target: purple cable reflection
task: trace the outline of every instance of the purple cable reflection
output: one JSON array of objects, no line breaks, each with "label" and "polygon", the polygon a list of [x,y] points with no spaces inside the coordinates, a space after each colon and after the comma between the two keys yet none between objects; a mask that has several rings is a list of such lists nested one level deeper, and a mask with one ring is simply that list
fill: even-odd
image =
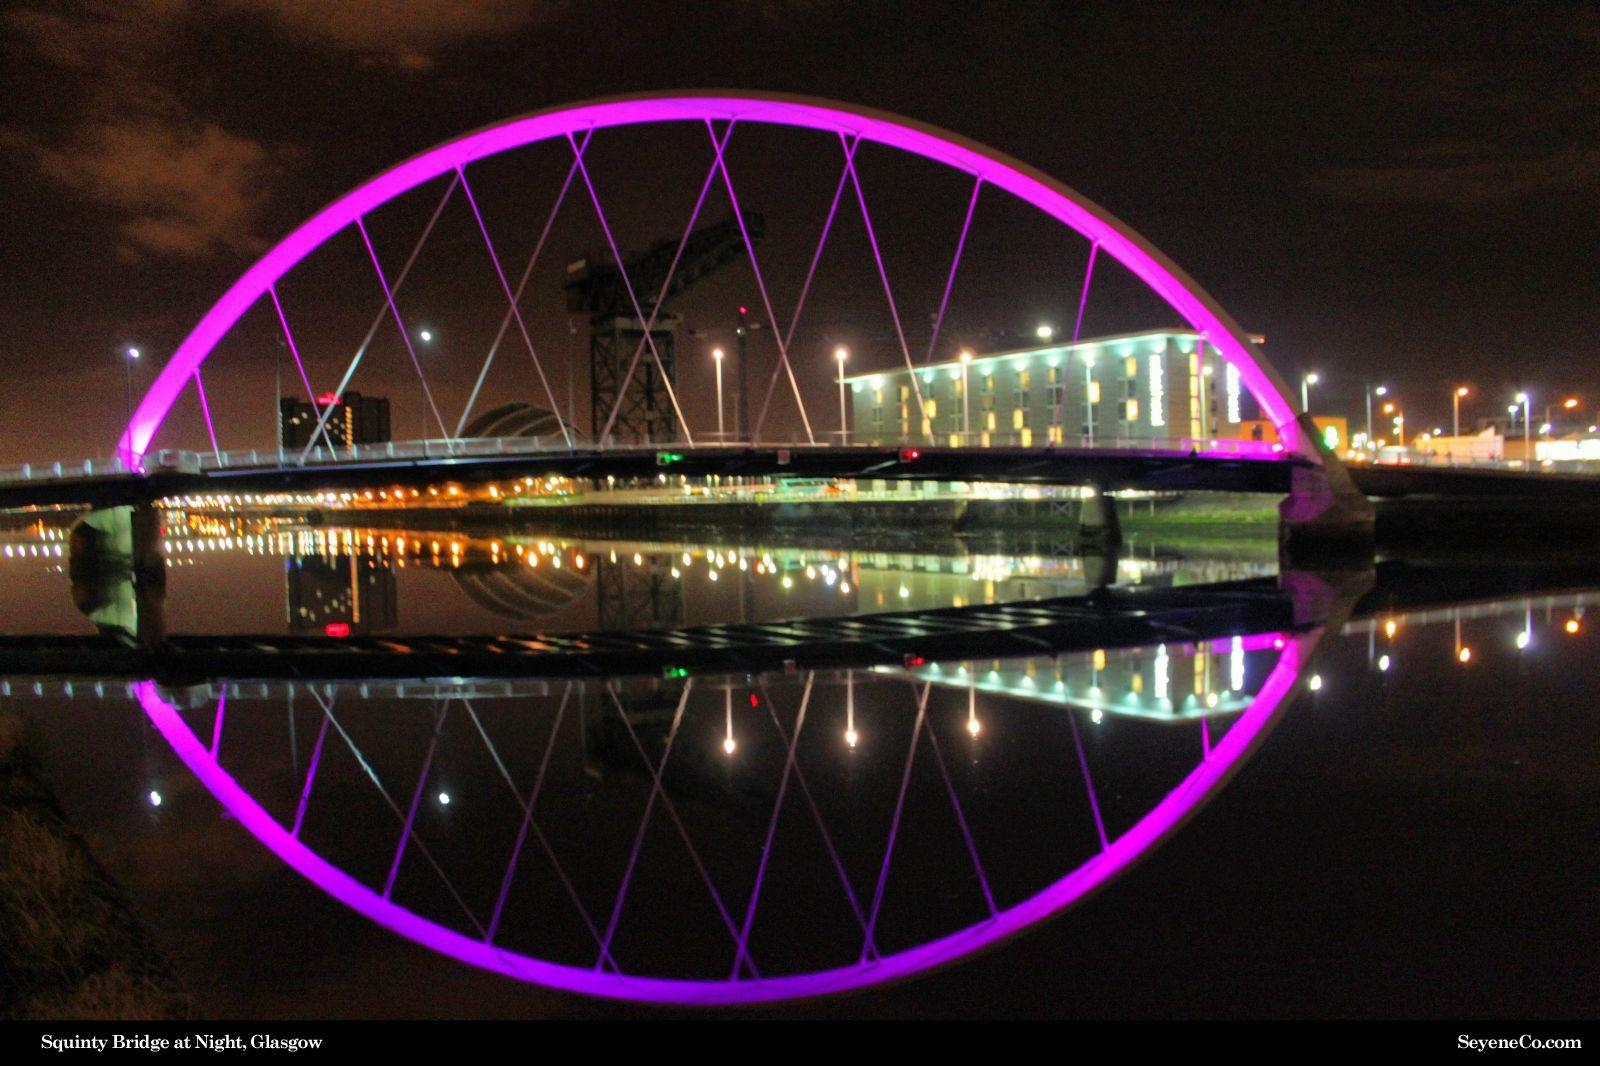
[{"label": "purple cable reflection", "polygon": [[217,761],[150,680],[136,684],[135,693],[150,721],[186,766],[238,822],[285,863],[323,891],[370,920],[428,948],[474,966],[539,985],[582,994],[629,1001],[710,1006],[766,1002],[831,994],[903,978],[959,959],[997,943],[1057,913],[1099,889],[1183,825],[1236,770],[1265,735],[1298,688],[1298,681],[1325,631],[1319,628],[1296,634],[1273,634],[1269,639],[1282,642],[1278,659],[1251,703],[1205,758],[1145,816],[1082,865],[1036,894],[975,925],[905,951],[815,973],[723,981],[703,981],[631,976],[551,963],[454,932],[399,905],[330,864],[278,823]]}]

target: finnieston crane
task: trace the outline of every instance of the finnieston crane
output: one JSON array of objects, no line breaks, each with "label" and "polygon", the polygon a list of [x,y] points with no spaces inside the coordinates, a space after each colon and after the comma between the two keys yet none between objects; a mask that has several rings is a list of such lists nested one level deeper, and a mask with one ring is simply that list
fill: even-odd
[{"label": "finnieston crane", "polygon": [[[753,246],[764,236],[764,216],[746,210],[741,221],[731,212],[723,220],[691,231],[679,253],[679,237],[662,239],[621,267],[594,255],[567,265],[568,312],[588,314],[590,327],[591,431],[597,441],[620,398],[622,403],[610,432],[614,440],[657,443],[679,440],[681,429],[667,393],[667,385],[675,383],[675,343],[683,321],[677,314],[657,313],[648,333],[660,362],[659,368],[647,345],[631,378],[625,381],[635,352],[644,343],[647,322],[658,307],[663,311],[676,296],[745,254],[745,233]],[[630,285],[638,310],[629,295]]]}]

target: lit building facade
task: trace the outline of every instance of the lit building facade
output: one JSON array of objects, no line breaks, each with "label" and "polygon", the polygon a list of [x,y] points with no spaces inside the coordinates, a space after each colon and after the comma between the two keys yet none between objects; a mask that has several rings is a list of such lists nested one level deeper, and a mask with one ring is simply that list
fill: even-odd
[{"label": "lit building facade", "polygon": [[283,447],[303,447],[311,442],[323,407],[330,407],[324,426],[327,437],[334,446],[382,443],[390,440],[390,406],[387,398],[366,396],[356,392],[349,392],[340,397],[330,393],[319,397],[317,405],[287,397],[280,399],[280,440]]},{"label": "lit building facade", "polygon": [[1193,441],[1238,438],[1242,422],[1259,417],[1256,403],[1242,386],[1239,372],[1191,330],[1158,330],[985,354],[918,367],[914,375],[904,368],[845,377],[852,407],[851,439],[861,443],[905,441],[943,445],[1015,446],[1112,444],[1118,441]]}]

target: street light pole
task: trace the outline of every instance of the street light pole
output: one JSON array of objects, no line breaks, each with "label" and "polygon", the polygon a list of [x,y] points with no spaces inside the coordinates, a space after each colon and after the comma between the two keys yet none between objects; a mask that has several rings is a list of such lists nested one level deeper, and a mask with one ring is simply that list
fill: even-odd
[{"label": "street light pole", "polygon": [[131,426],[132,365],[140,358],[140,350],[136,347],[128,347],[125,351],[124,365],[125,369],[125,426]]},{"label": "street light pole", "polygon": [[717,409],[717,427],[719,440],[726,440],[724,430],[724,405],[722,368],[725,354],[722,348],[718,347],[713,349],[712,353],[715,365]]},{"label": "street light pole", "polygon": [[1320,379],[1316,371],[1303,375],[1301,385],[1302,407],[1302,413],[1309,413],[1309,387],[1318,384]]},{"label": "street light pole", "polygon": [[1369,384],[1366,388],[1366,425],[1367,445],[1369,449],[1375,450],[1375,439],[1373,433],[1372,408],[1372,398],[1375,394],[1380,397],[1386,396],[1388,392],[1387,387],[1380,385],[1374,390]]},{"label": "street light pole", "polygon": [[838,378],[840,413],[840,445],[847,443],[848,437],[848,425],[846,401],[844,367],[848,357],[848,349],[843,345],[836,347],[834,355],[838,365]]},{"label": "street light pole", "polygon": [[1460,437],[1459,414],[1460,400],[1468,394],[1469,390],[1465,387],[1459,387],[1454,390],[1452,395],[1453,411],[1453,437]]},{"label": "street light pole", "polygon": [[1521,406],[1524,420],[1524,430],[1525,446],[1523,460],[1525,469],[1531,458],[1531,396],[1526,392],[1519,392],[1516,396],[1517,403]]}]

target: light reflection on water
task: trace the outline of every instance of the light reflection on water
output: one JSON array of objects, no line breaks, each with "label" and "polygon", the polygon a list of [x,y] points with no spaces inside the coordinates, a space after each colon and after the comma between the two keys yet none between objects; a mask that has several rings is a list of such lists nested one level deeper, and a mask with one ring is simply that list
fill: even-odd
[{"label": "light reflection on water", "polygon": [[[676,540],[579,538],[500,527],[477,531],[308,525],[284,518],[163,511],[167,629],[174,633],[329,632],[336,634],[555,632],[650,628],[967,606],[1081,594],[1087,590],[1085,563],[1069,542],[1027,533],[998,540],[944,540],[931,549],[910,551],[841,535],[823,541],[772,533],[769,542],[743,543],[735,533],[715,543]],[[1122,586],[1200,584],[1276,573],[1275,543],[1270,533],[1240,540],[1229,550],[1176,554],[1133,537],[1117,561],[1116,580]],[[81,631],[88,628],[45,591],[66,577],[64,518],[11,531],[0,566],[19,577],[18,590],[42,610],[10,614],[0,631]]]},{"label": "light reflection on water", "polygon": [[[1552,592],[1441,607],[1388,602],[1381,584],[1310,666],[1315,629],[1011,659],[898,662],[858,671],[549,682],[208,683],[182,690],[134,689],[149,720],[133,744],[100,752],[100,772],[68,804],[92,801],[101,823],[150,837],[153,854],[238,851],[241,825],[272,855],[359,914],[457,960],[540,984],[624,998],[700,1003],[801,996],[873,983],[953,960],[1058,912],[1150,850],[1221,786],[1300,693],[1300,710],[1336,722],[1402,679],[1449,692],[1465,708],[1584,646],[1592,594],[1569,582]],[[911,554],[863,550],[549,539],[440,539],[440,563],[418,534],[338,529],[277,534],[300,564],[375,564],[410,596],[409,574],[425,573],[465,604],[452,575],[490,563],[483,571],[586,574],[573,601],[596,595],[601,566],[649,563],[681,571],[685,621],[738,573],[782,579],[826,597],[928,577],[909,604],[951,606],[952,589],[993,581],[996,599],[1083,591],[1075,560],[1046,552]],[[120,683],[7,678],[0,689],[9,706],[39,706],[61,754],[104,728],[127,692]],[[169,538],[175,561],[214,584],[227,560],[256,560],[278,625],[292,593],[273,543]],[[1197,564],[1160,558],[1123,579],[1192,581]],[[206,892],[223,892],[212,873],[155,872],[148,861],[119,871],[133,883],[207,877]],[[165,835],[214,807],[203,786],[234,819],[173,840]],[[400,566],[394,542],[402,535],[427,547]],[[48,574],[49,555],[32,554],[23,565]],[[1389,748],[1375,762],[1405,758]]]}]

